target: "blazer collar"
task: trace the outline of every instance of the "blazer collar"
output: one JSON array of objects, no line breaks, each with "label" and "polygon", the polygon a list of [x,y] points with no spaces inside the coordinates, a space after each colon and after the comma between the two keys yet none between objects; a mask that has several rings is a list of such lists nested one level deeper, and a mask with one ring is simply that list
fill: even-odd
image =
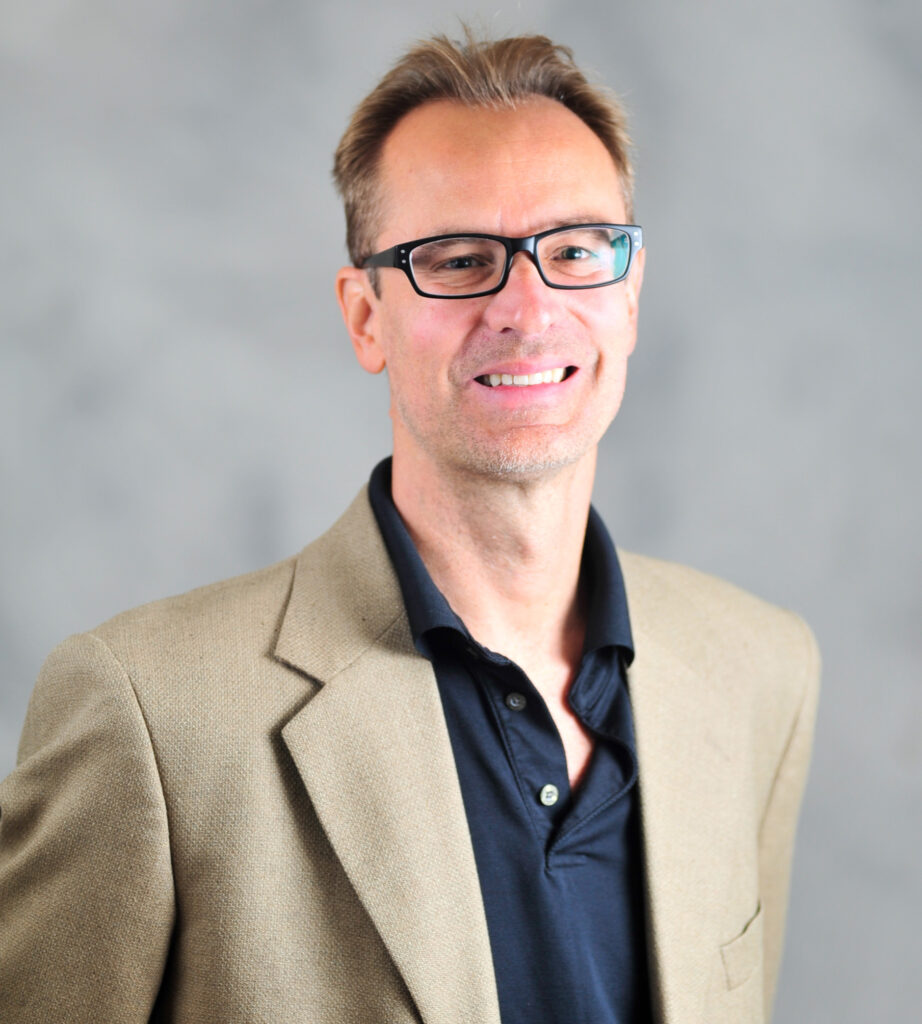
[{"label": "blazer collar", "polygon": [[364,489],[332,529],[298,556],[290,598],[274,653],[278,659],[313,679],[319,687],[305,706],[283,727],[282,734],[324,829],[349,878],[390,953],[425,1021],[452,1020],[500,1024],[488,932],[464,806],[432,666],[413,647],[399,588]]}]

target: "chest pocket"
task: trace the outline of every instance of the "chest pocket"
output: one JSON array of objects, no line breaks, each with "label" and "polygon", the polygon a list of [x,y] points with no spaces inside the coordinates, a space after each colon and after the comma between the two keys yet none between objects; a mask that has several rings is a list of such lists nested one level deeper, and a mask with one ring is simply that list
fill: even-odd
[{"label": "chest pocket", "polygon": [[724,944],[720,948],[728,989],[734,989],[741,985],[749,978],[759,965],[762,957],[763,927],[761,908],[759,905],[755,913],[738,936]]}]

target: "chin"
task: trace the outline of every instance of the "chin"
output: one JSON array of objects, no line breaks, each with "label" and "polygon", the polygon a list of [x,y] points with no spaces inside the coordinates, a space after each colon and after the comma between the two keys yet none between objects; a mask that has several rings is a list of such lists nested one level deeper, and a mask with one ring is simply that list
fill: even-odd
[{"label": "chin", "polygon": [[572,441],[566,446],[550,444],[534,445],[511,444],[492,446],[484,444],[457,454],[457,461],[465,470],[473,475],[511,482],[529,482],[553,475],[580,462],[595,447],[596,441],[576,445]]}]

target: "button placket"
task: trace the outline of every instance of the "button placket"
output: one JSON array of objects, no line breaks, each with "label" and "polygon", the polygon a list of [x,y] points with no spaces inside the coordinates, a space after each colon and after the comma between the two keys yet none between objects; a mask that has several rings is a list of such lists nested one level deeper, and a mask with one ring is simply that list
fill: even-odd
[{"label": "button placket", "polygon": [[558,824],[557,820],[564,809],[567,789],[564,753],[558,736],[554,735],[553,722],[540,697],[521,668],[507,659],[499,660],[488,656],[481,666],[488,671],[480,678],[492,693],[492,706],[516,780],[520,795],[538,839],[545,848]]}]

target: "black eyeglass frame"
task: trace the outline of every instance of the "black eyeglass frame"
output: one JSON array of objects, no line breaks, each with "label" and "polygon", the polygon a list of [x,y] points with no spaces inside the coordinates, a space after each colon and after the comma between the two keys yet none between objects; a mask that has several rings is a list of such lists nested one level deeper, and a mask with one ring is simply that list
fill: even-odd
[{"label": "black eyeglass frame", "polygon": [[[530,236],[515,238],[484,233],[464,232],[426,237],[399,244],[369,256],[356,265],[361,269],[374,267],[395,268],[404,271],[414,289],[420,296],[442,299],[461,299],[481,297],[497,293],[506,285],[515,255],[520,252],[525,252],[534,264],[543,282],[550,288],[565,290],[580,290],[604,287],[624,281],[632,267],[635,254],[643,248],[643,230],[641,226],[603,223],[589,223],[558,226]],[[452,240],[456,238],[486,239],[502,243],[506,251],[506,261],[501,277],[496,285],[483,291],[460,295],[426,292],[418,284],[413,274],[410,256],[413,249],[431,242]],[[567,285],[551,282],[545,275],[537,255],[537,245],[544,237],[576,228],[593,228],[616,229],[628,236],[630,247],[624,273],[613,280],[588,284]]]}]

